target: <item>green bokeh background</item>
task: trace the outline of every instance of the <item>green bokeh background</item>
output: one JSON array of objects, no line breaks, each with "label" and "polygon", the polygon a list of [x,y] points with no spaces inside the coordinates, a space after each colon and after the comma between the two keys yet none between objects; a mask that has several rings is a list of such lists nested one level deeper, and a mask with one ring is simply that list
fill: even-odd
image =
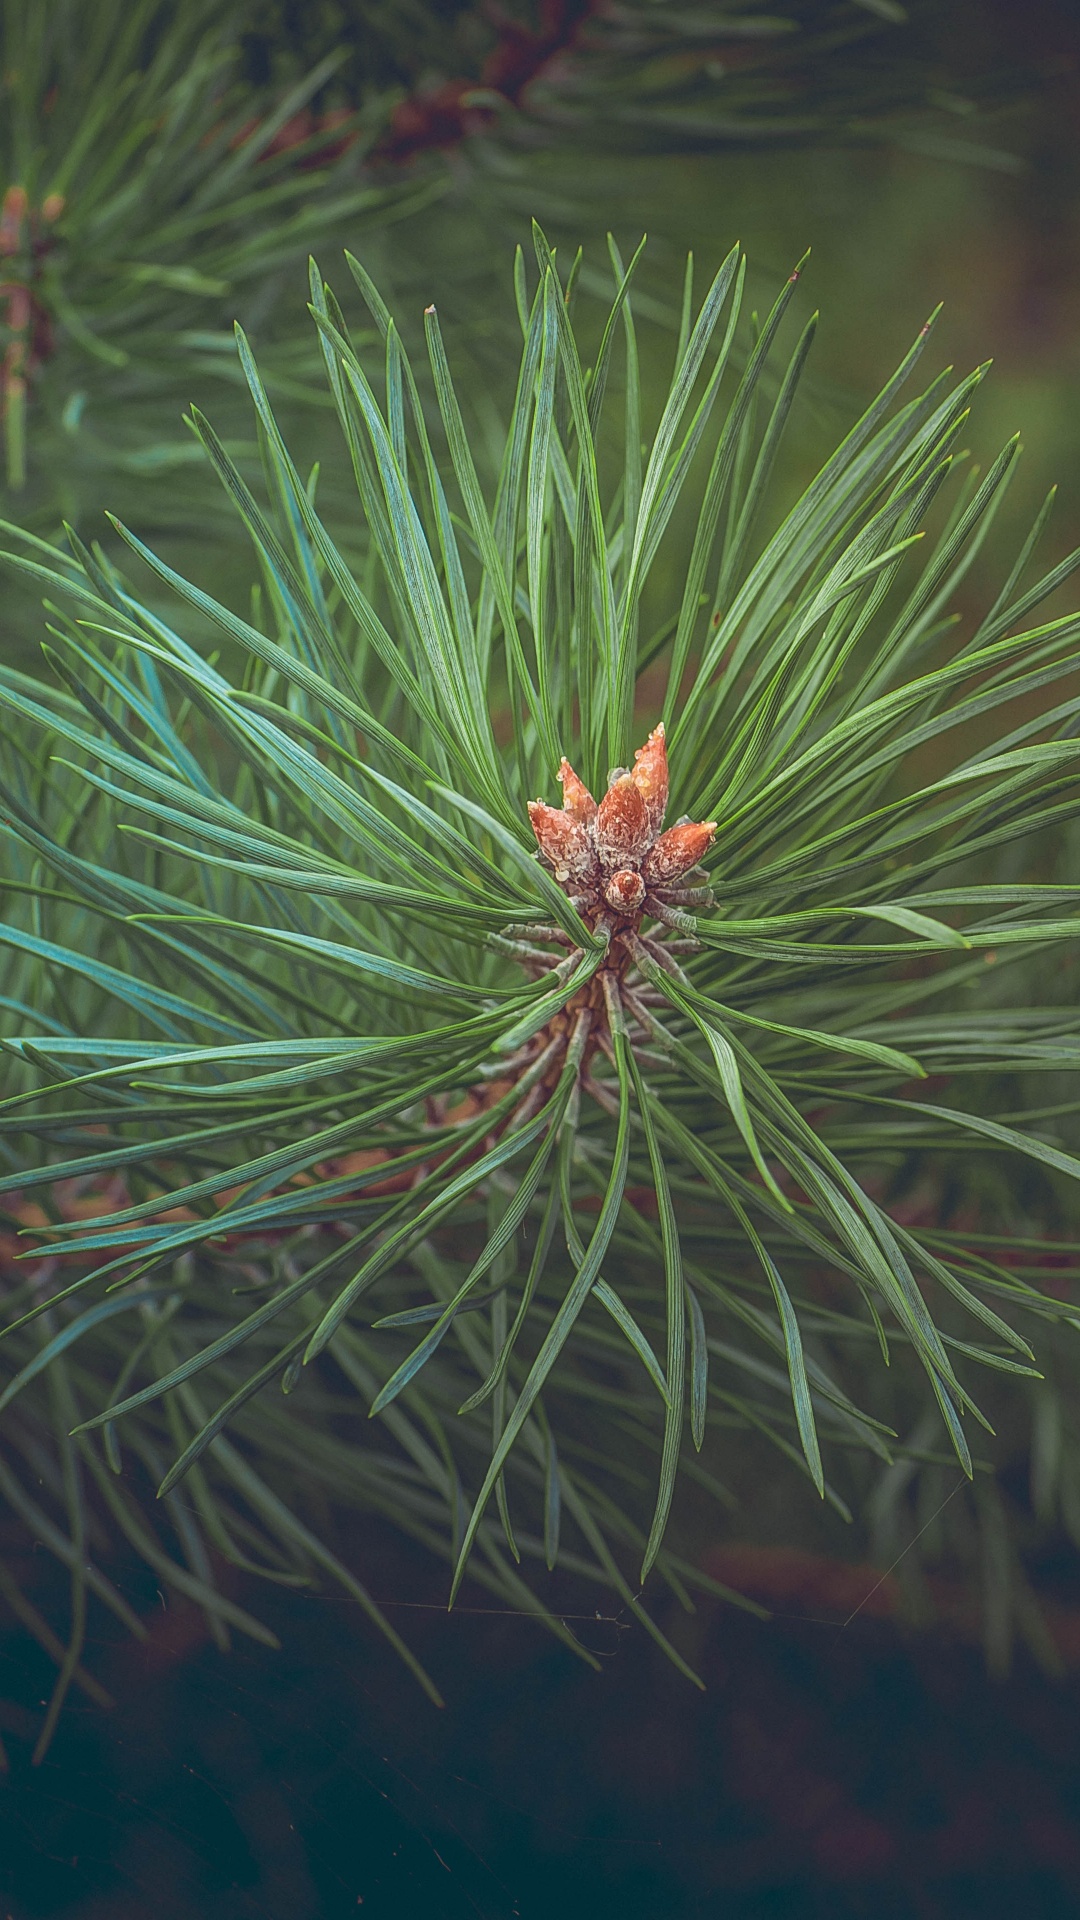
[{"label": "green bokeh background", "polygon": [[[820,307],[821,322],[777,483],[782,495],[798,492],[900,358],[931,309],[943,303],[926,370],[995,362],[976,402],[967,445],[983,464],[1019,429],[1026,452],[994,535],[969,578],[968,593],[977,600],[1053,483],[1061,489],[1047,547],[1056,559],[1080,537],[1080,73],[1080,19],[1063,0],[1016,8],[1006,0],[969,0],[920,12],[914,29],[947,80],[956,73],[999,94],[1016,72],[1021,96],[1006,107],[978,112],[942,87],[946,112],[919,136],[876,133],[865,145],[582,160],[553,152],[449,155],[450,187],[428,208],[374,230],[344,231],[318,241],[319,263],[357,319],[359,307],[339,252],[350,246],[373,272],[410,343],[418,341],[423,304],[436,301],[463,394],[472,396],[478,428],[509,399],[513,374],[512,251],[520,240],[530,260],[529,219],[536,212],[562,253],[585,246],[584,300],[611,283],[604,236],[609,227],[627,256],[645,231],[650,243],[637,281],[644,374],[659,396],[667,380],[677,295],[686,249],[694,249],[700,286],[736,240],[749,251],[751,303],[766,308],[797,260],[811,250],[790,330]],[[149,488],[141,504],[127,477],[83,483],[82,535],[111,539],[103,512],[116,508],[197,579],[246,600],[251,567],[241,539],[222,514],[210,471],[187,467],[182,484],[192,507],[189,534],[160,524]],[[299,264],[278,274],[271,320],[262,299],[244,317],[257,350],[305,325],[307,281]],[[285,401],[281,421],[301,464],[319,458],[329,476],[340,470],[341,454],[330,414]],[[237,446],[251,435],[245,403],[232,384],[207,380],[191,396]],[[5,646],[26,665],[33,661],[40,624],[33,596],[8,581]],[[418,180],[442,163],[426,155],[411,166]],[[4,510],[16,518],[30,502],[8,497]],[[669,564],[680,565],[677,531]]]}]

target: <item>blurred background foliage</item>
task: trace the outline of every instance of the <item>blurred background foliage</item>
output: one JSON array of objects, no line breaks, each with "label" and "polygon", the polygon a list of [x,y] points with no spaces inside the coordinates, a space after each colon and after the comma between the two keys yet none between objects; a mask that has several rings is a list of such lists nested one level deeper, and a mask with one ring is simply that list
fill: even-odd
[{"label": "blurred background foliage", "polygon": [[[0,514],[52,537],[67,518],[87,537],[106,535],[106,506],[186,564],[215,541],[217,577],[246,592],[247,555],[222,543],[216,491],[181,414],[198,399],[238,460],[256,463],[230,332],[237,317],[251,336],[299,463],[323,458],[323,511],[331,511],[336,455],[316,408],[326,406],[306,304],[305,253],[314,251],[333,282],[343,245],[360,255],[399,312],[416,318],[432,299],[477,408],[503,406],[505,303],[492,286],[535,215],[565,251],[588,245],[582,297],[607,277],[603,235],[610,226],[627,255],[645,230],[651,238],[637,297],[672,284],[689,245],[707,274],[740,238],[761,296],[812,245],[810,292],[826,309],[786,476],[797,491],[938,298],[947,305],[935,352],[967,366],[996,351],[1000,363],[979,423],[986,448],[1020,424],[1037,449],[1016,525],[1049,476],[1069,485],[1077,445],[1056,396],[1072,371],[1076,290],[1067,265],[1074,204],[1066,10],[1017,13],[1001,0],[899,7],[890,0],[800,0],[786,7],[531,0],[509,12],[454,0],[332,0],[315,7],[261,0],[226,8],[152,0],[68,0],[44,10],[9,0],[3,14],[0,156],[4,461],[0,465]],[[9,587],[7,642],[31,650],[39,628],[36,603]],[[644,374],[660,388],[670,345],[646,341]],[[656,297],[655,334],[672,331],[676,316]]]}]

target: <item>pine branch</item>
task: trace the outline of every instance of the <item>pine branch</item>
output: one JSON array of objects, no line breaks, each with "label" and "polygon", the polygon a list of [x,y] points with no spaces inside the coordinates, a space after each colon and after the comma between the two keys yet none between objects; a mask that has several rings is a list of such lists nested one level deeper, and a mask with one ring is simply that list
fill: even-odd
[{"label": "pine branch", "polygon": [[[1018,1074],[1068,1071],[1078,1046],[1075,1009],[1027,1004],[1013,959],[1059,952],[1076,940],[1075,886],[983,878],[984,854],[1075,808],[1077,618],[1028,623],[1064,570],[1008,591],[942,655],[940,617],[1013,467],[1009,448],[958,515],[946,507],[953,443],[976,380],[936,381],[905,400],[927,332],[778,526],[763,527],[758,470],[780,447],[791,394],[753,415],[798,277],[736,374],[740,262],[726,261],[690,323],[635,486],[616,473],[640,405],[624,274],[592,367],[540,232],[515,405],[495,486],[480,481],[433,311],[425,387],[362,267],[354,273],[383,345],[355,349],[335,297],[314,272],[312,311],[376,564],[354,574],[300,480],[244,337],[239,352],[267,455],[260,500],[201,414],[195,427],[261,564],[263,622],[248,621],[126,534],[172,605],[167,619],[98,553],[23,541],[10,563],[49,594],[51,687],[3,668],[7,1092],[0,1106],[1,1195],[33,1258],[5,1263],[11,1499],[27,1515],[38,1498],[17,1477],[54,1423],[39,1399],[61,1377],[79,1450],[55,1482],[52,1550],[78,1561],[89,1503],[214,1619],[251,1627],[213,1588],[211,1549],[287,1577],[353,1577],[295,1516],[295,1489],[315,1483],[395,1522],[519,1603],[518,1553],[583,1555],[605,1582],[665,1572],[663,1542],[683,1455],[739,1430],[844,1511],[931,1411],[963,1474],[979,1470],[985,1392],[1037,1378],[1048,1325],[1076,1323],[1073,1282],[1052,1287],[905,1211],[903,1168],[1021,1166],[1068,1186],[1080,1163],[1043,1120],[1018,1120],[1007,1101]],[[671,682],[663,716],[641,716],[639,605],[674,515],[697,527],[683,602],[664,624]],[[196,1502],[193,1539],[144,1519],[112,1477],[124,1450]],[[189,620],[216,630],[239,676],[183,637]],[[1010,721],[1019,697],[1043,703],[1041,721]]]}]

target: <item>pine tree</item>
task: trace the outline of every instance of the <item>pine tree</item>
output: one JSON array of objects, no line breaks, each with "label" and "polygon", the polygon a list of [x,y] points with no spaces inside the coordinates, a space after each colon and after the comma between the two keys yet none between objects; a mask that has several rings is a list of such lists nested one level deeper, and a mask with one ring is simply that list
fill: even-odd
[{"label": "pine tree", "polygon": [[[363,265],[348,261],[366,311],[357,337],[318,271],[310,284],[317,336],[369,543],[354,567],[320,516],[319,479],[295,466],[244,335],[238,347],[263,449],[266,487],[255,492],[201,412],[194,428],[253,547],[259,578],[244,616],[121,527],[153,602],[99,550],[23,536],[15,566],[48,592],[50,683],[3,669],[10,1089],[0,1108],[7,1206],[34,1238],[26,1280],[9,1277],[3,1496],[72,1571],[72,1630],[42,1742],[79,1667],[88,1601],[127,1608],[85,1543],[105,1523],[224,1630],[261,1627],[214,1583],[213,1554],[277,1578],[336,1577],[411,1659],[359,1580],[304,1518],[304,1488],[383,1515],[470,1575],[574,1642],[531,1569],[559,1564],[608,1584],[659,1638],[641,1585],[714,1588],[672,1530],[679,1472],[717,1500],[733,1459],[896,1527],[919,1477],[974,1478],[985,1538],[1002,1541],[983,1406],[1019,1410],[1073,1305],[1037,1277],[1041,1248],[999,1166],[1068,1187],[1080,1161],[1007,1100],[1020,1075],[1068,1069],[1076,1012],[1028,1004],[1016,962],[1075,940],[1074,885],[997,876],[998,852],[1069,819],[1074,809],[1077,619],[1036,616],[1080,556],[1028,582],[1044,513],[982,615],[953,604],[1015,468],[1015,442],[980,477],[962,459],[960,435],[984,371],[908,391],[933,323],[793,506],[776,518],[770,490],[815,323],[788,342],[798,269],[763,322],[746,329],[737,250],[696,305],[689,272],[670,387],[655,425],[643,422],[630,266],[612,249],[613,299],[599,329],[537,230],[534,275],[519,254],[513,279],[523,347],[497,476],[474,455],[433,308],[422,375]],[[917,1177],[939,1166],[995,1173],[993,1209],[974,1227],[918,1217]],[[658,558],[681,527],[691,555],[676,597]],[[147,1474],[162,1496],[153,1517],[137,1496]]]}]

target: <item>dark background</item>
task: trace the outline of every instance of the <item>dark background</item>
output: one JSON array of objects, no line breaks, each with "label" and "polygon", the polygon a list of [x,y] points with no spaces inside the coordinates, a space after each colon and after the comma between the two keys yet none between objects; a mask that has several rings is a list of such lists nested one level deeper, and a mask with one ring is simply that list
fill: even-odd
[{"label": "dark background", "polygon": [[[560,1599],[604,1669],[596,1676],[529,1622],[472,1610],[469,1597],[449,1621],[442,1609],[440,1576],[393,1540],[364,1534],[364,1560],[448,1698],[439,1713],[338,1599],[259,1594],[259,1609],[286,1643],[280,1654],[242,1644],[225,1656],[205,1643],[200,1616],[148,1596],[149,1643],[96,1646],[94,1664],[118,1700],[111,1715],[75,1700],[41,1769],[15,1768],[2,1799],[4,1914],[86,1920],[399,1920],[543,1920],[563,1914],[609,1920],[770,1920],[775,1916],[1038,1920],[1080,1912],[1080,1683],[1045,1678],[1021,1656],[1007,1680],[988,1681],[982,1651],[961,1625],[908,1639],[868,1608],[847,1627],[824,1565],[808,1565],[769,1623],[727,1607],[662,1621],[707,1681],[699,1695],[656,1649],[591,1591]],[[0,1681],[25,1695],[35,1656],[9,1642]]]}]

